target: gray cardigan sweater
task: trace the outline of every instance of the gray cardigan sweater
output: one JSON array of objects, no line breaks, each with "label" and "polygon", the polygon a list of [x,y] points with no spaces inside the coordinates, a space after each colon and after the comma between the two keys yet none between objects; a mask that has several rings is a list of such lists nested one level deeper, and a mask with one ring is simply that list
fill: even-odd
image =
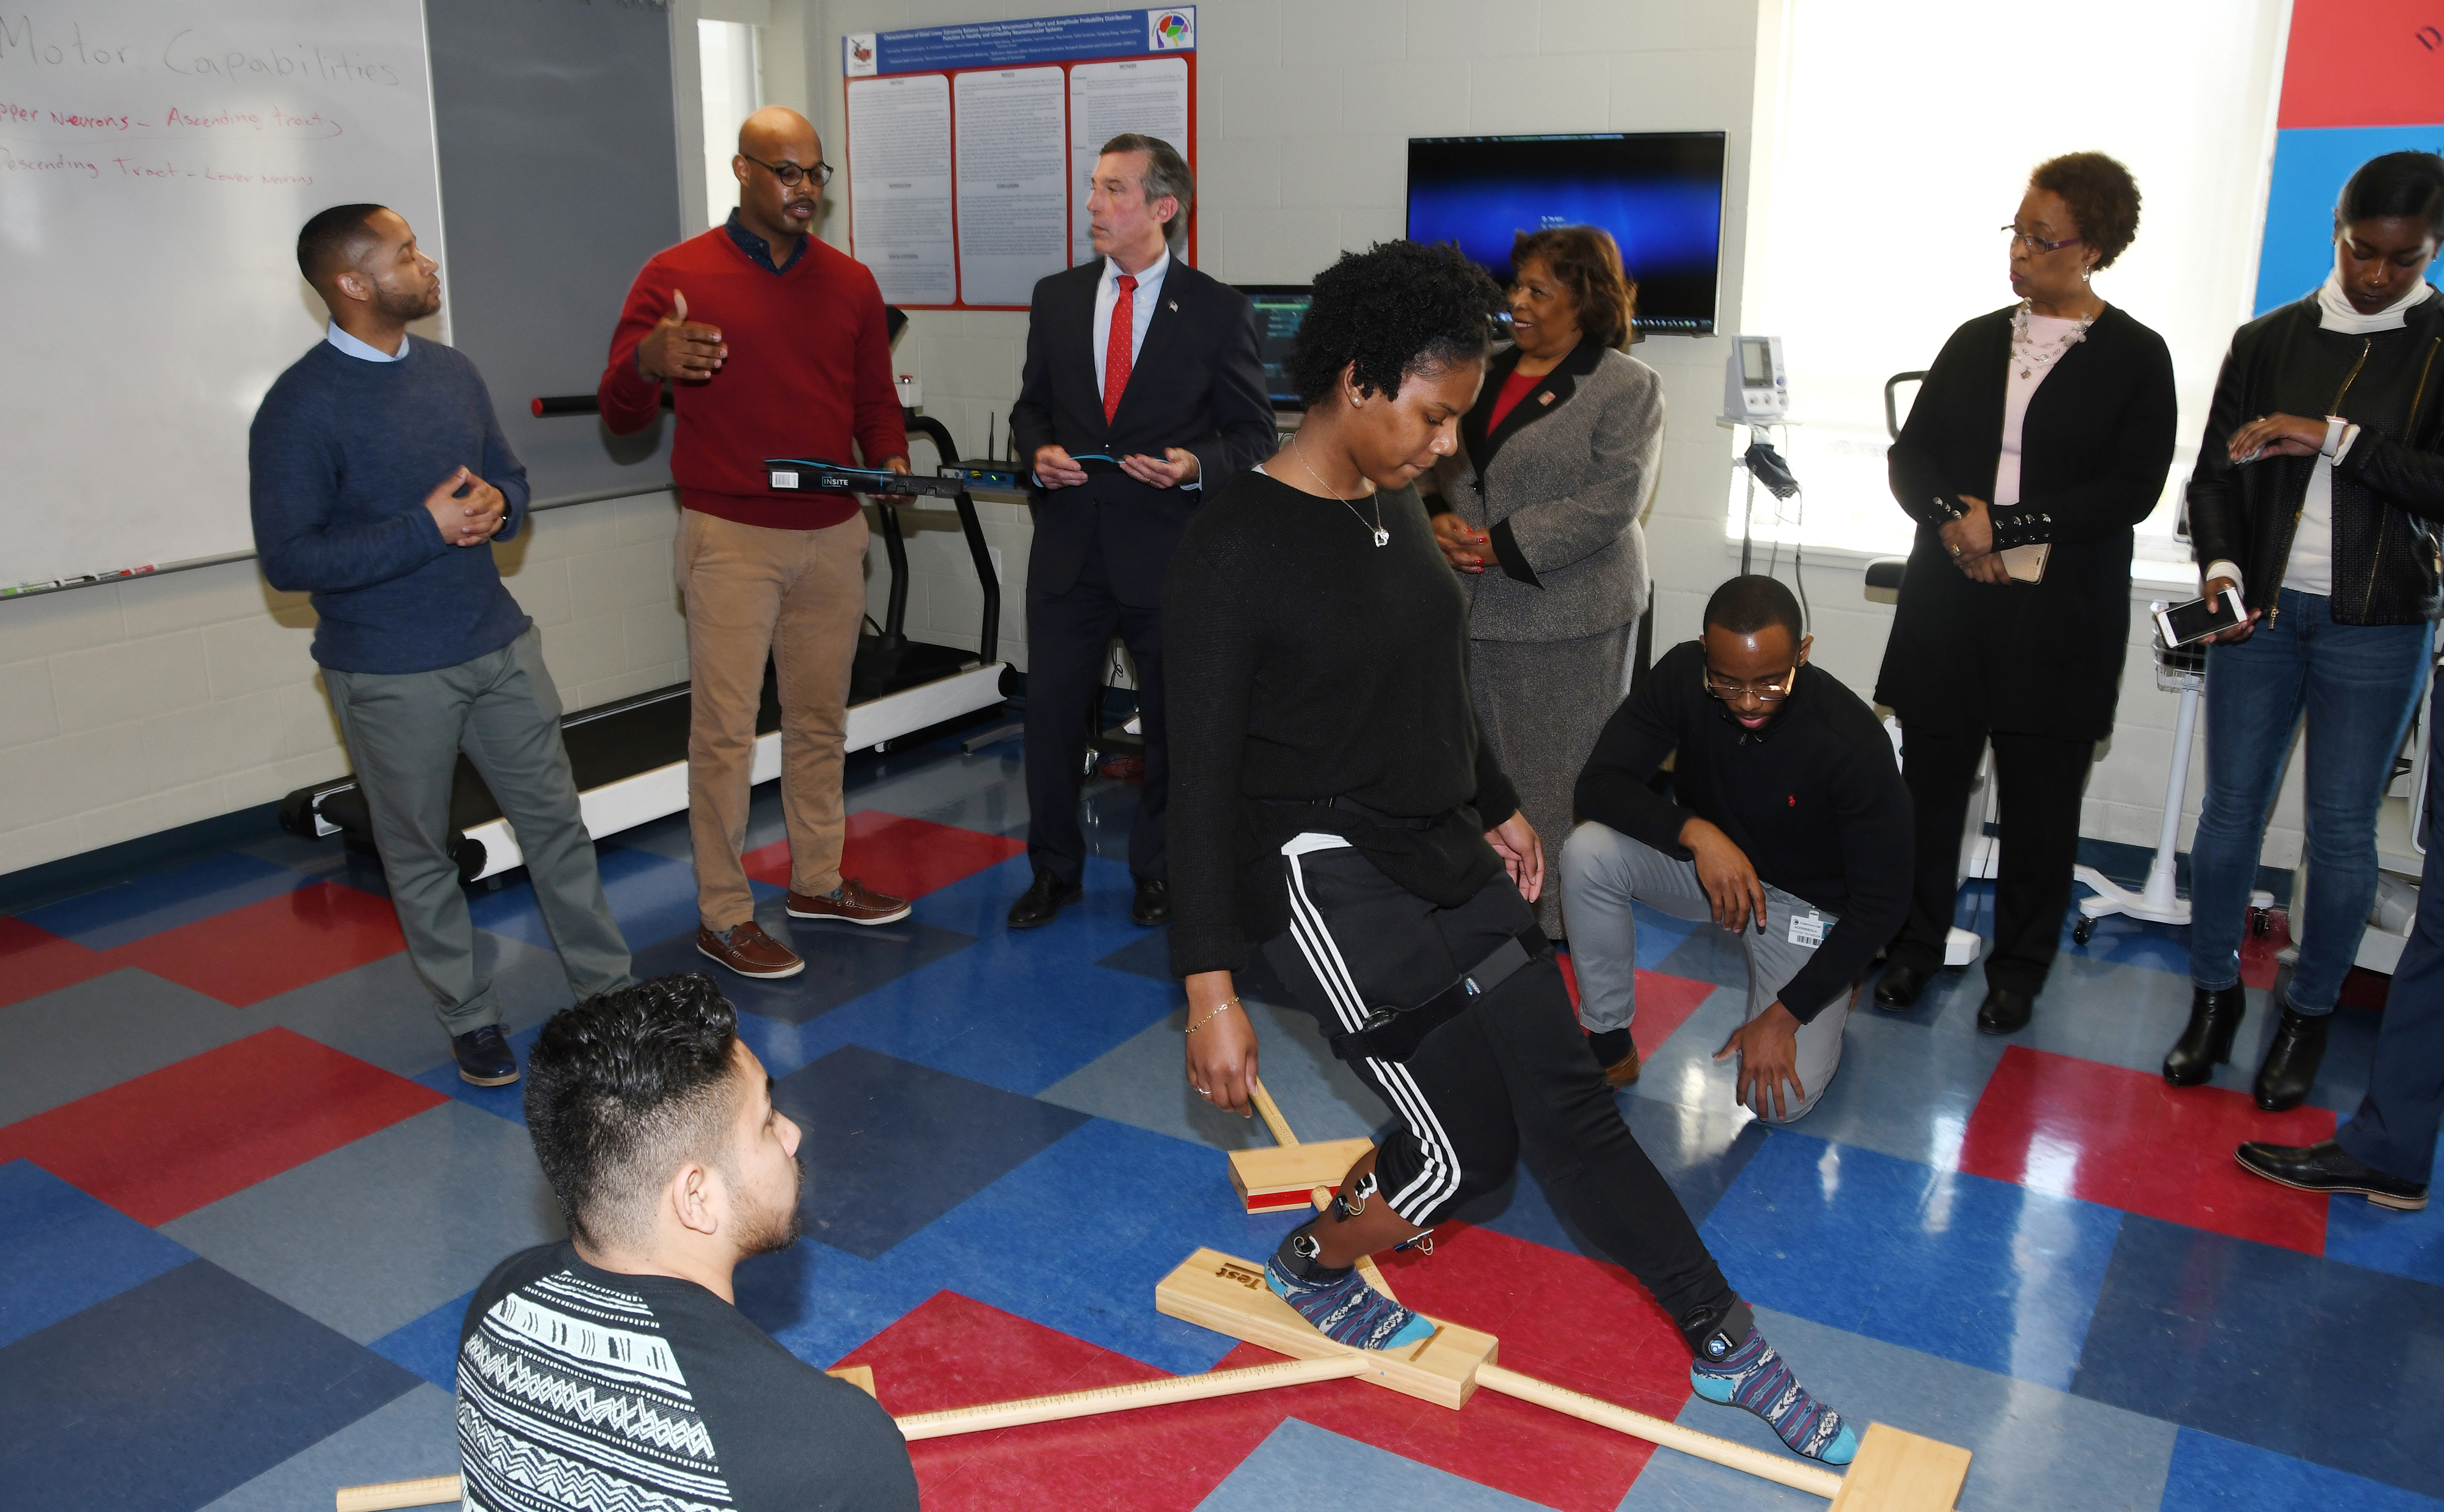
[{"label": "gray cardigan sweater", "polygon": [[1519,361],[1515,347],[1492,359],[1477,404],[1462,421],[1462,447],[1432,470],[1440,509],[1459,514],[1473,529],[1489,531],[1500,568],[1460,576],[1472,597],[1472,636],[1487,640],[1545,641],[1587,636],[1635,621],[1647,607],[1649,585],[1640,518],[1649,501],[1658,458],[1664,409],[1663,384],[1656,371],[1635,358],[1584,341],[1495,426],[1488,425],[1494,398]]}]

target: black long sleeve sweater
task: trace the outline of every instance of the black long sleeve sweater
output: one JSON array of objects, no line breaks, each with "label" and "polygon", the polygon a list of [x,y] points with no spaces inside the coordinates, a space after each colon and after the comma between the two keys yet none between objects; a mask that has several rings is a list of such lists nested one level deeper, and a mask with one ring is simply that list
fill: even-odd
[{"label": "black long sleeve sweater", "polygon": [[[1840,917],[1808,964],[1781,991],[1784,1006],[1805,1023],[1860,975],[1904,921],[1910,902],[1914,811],[1888,737],[1865,703],[1817,667],[1804,667],[1781,713],[1760,731],[1744,730],[1703,688],[1705,658],[1701,641],[1673,647],[1608,722],[1574,789],[1577,812],[1677,858],[1690,857],[1677,839],[1687,819],[1699,817],[1720,828],[1746,855],[1761,879]],[[1658,796],[1647,784],[1676,748],[1675,801]]]},{"label": "black long sleeve sweater", "polygon": [[[1199,510],[1172,561],[1163,610],[1168,739],[1172,967],[1179,975],[1245,968],[1248,947],[1288,928],[1277,847],[1302,830],[1340,834],[1403,888],[1444,907],[1463,904],[1502,869],[1482,833],[1516,812],[1516,794],[1478,730],[1468,691],[1468,605],[1413,491],[1347,505],[1296,490],[1261,472],[1242,473]],[[1382,815],[1436,821],[1426,829],[1377,823],[1347,810],[1265,802],[1347,797]],[[1372,543],[1379,499],[1388,544]]]}]

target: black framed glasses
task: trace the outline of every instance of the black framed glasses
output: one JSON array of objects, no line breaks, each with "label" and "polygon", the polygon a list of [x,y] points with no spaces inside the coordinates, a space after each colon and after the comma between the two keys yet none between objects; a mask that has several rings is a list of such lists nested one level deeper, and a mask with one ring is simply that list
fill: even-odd
[{"label": "black framed glasses", "polygon": [[1751,695],[1761,704],[1776,704],[1788,699],[1794,687],[1798,664],[1794,666],[1774,677],[1750,682],[1724,677],[1710,667],[1703,670],[1704,688],[1708,694],[1723,702],[1735,704]]},{"label": "black framed glasses", "polygon": [[741,153],[744,159],[772,173],[784,186],[794,188],[810,177],[818,188],[825,187],[834,176],[835,169],[830,165],[820,160],[809,168],[791,162],[768,163]]},{"label": "black framed glasses", "polygon": [[2033,257],[2083,243],[2083,237],[2076,236],[2049,241],[2020,231],[2016,225],[2007,225],[1997,228],[2007,236],[2007,246],[2023,246]]}]

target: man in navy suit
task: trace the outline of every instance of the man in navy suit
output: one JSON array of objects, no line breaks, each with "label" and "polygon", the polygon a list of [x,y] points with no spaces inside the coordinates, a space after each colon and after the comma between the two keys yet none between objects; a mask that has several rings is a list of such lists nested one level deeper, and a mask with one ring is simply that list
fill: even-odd
[{"label": "man in navy suit", "polygon": [[1194,185],[1187,164],[1168,142],[1130,133],[1104,144],[1087,202],[1097,261],[1044,278],[1034,288],[1021,396],[1010,411],[1010,434],[1033,469],[1035,526],[1028,581],[1028,699],[1026,744],[1033,881],[1008,915],[1011,928],[1042,926],[1081,896],[1086,849],[1078,812],[1088,722],[1101,691],[1106,647],[1117,630],[1136,661],[1145,753],[1144,785],[1130,841],[1134,920],[1149,927],[1169,919],[1164,866],[1165,752],[1159,605],[1170,555],[1202,496],[1274,451],[1275,433],[1260,360],[1254,310],[1247,297],[1179,261]]}]

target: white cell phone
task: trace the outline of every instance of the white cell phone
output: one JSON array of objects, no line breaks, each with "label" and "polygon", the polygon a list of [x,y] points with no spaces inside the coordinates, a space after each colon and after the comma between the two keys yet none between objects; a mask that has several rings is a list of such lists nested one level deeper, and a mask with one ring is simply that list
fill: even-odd
[{"label": "white cell phone", "polygon": [[2227,588],[2221,595],[2171,605],[2155,615],[2166,645],[2180,647],[2246,622],[2247,612],[2237,588]]}]

